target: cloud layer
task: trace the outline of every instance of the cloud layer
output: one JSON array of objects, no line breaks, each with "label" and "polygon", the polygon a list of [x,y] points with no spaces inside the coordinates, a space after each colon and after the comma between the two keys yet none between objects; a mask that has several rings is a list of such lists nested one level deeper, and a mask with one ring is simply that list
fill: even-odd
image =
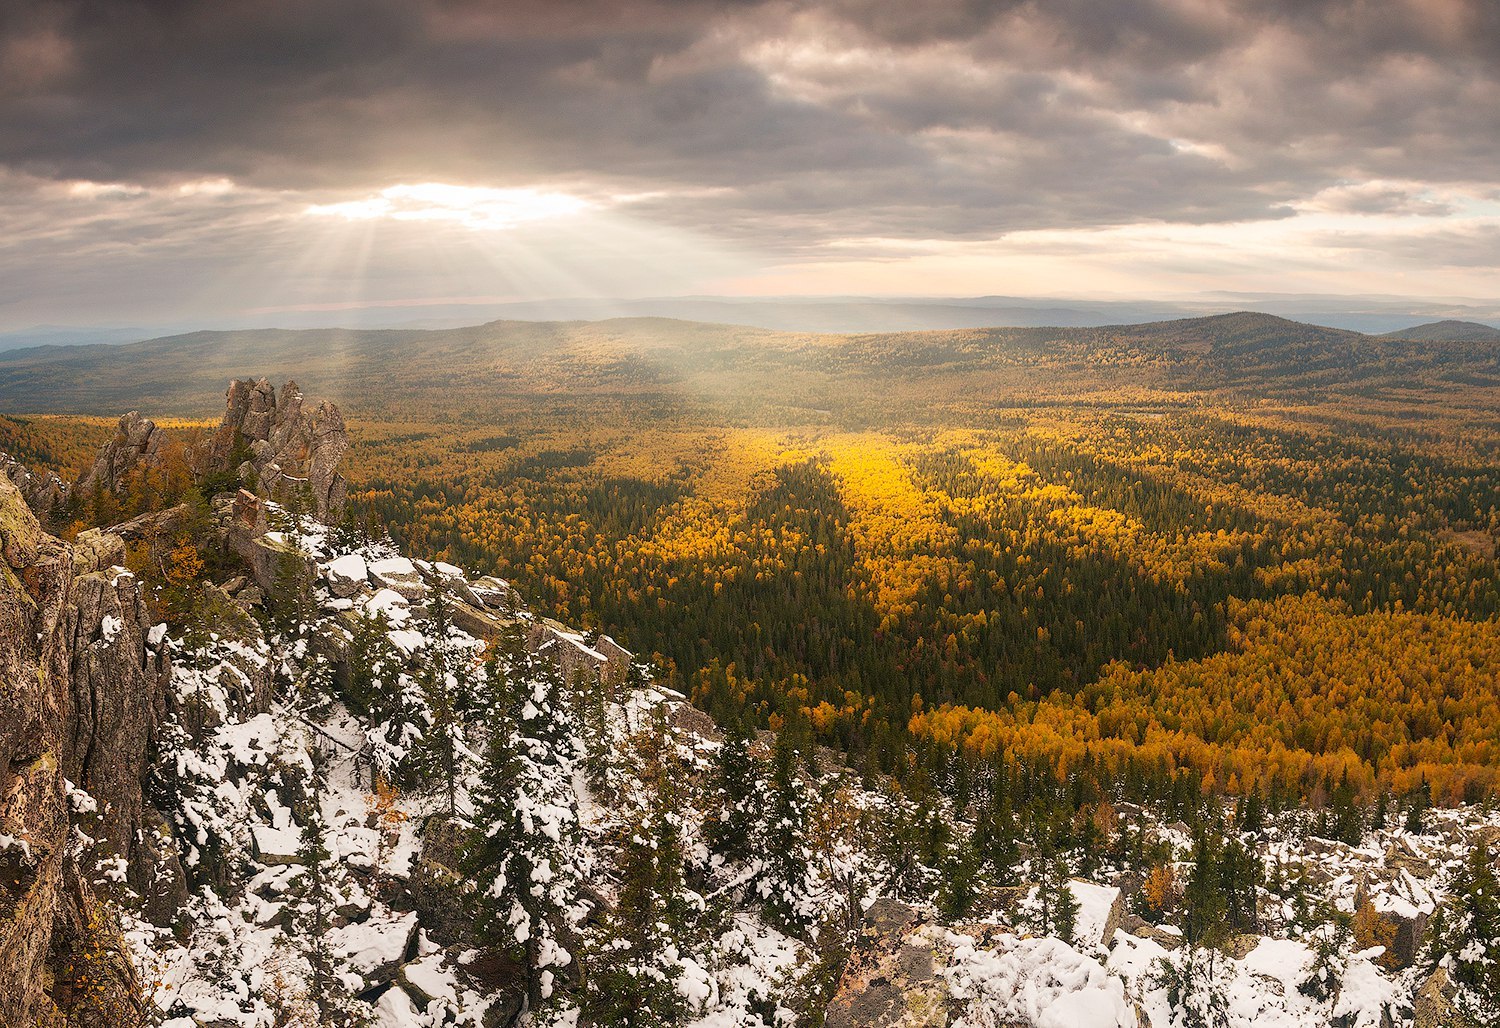
[{"label": "cloud layer", "polygon": [[[134,257],[161,271],[190,258],[221,274],[320,245],[307,208],[366,203],[432,182],[477,190],[542,190],[614,221],[600,230],[659,239],[667,285],[705,283],[686,251],[702,247],[715,274],[752,289],[809,268],[810,280],[839,286],[833,270],[924,255],[1026,254],[994,245],[1062,233],[1095,240],[1159,231],[1161,239],[1240,238],[1230,226],[1284,224],[1246,237],[1302,248],[1292,259],[1335,268],[1341,254],[1368,254],[1383,274],[1492,265],[1498,205],[1493,160],[1500,137],[1500,7],[1486,0],[807,0],[11,0],[0,14],[0,269],[0,302],[41,315],[35,280],[20,286],[11,271],[81,275],[108,290],[110,263]],[[670,291],[618,273],[613,284],[642,292]],[[500,278],[491,293],[508,295],[525,284]],[[1170,262],[1154,250],[1140,256],[1164,273]],[[586,261],[575,284],[600,287]]]}]

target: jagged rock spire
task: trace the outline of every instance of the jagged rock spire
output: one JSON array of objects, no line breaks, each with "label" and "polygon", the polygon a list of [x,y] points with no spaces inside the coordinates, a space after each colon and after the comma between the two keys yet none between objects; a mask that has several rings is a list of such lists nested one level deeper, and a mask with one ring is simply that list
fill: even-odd
[{"label": "jagged rock spire", "polygon": [[261,492],[279,502],[292,503],[305,496],[313,514],[325,522],[342,514],[347,498],[347,483],[338,469],[349,443],[342,414],[336,405],[325,400],[308,412],[301,389],[291,380],[278,393],[265,378],[253,380],[233,379],[226,392],[226,412],[219,426],[196,460],[201,475],[235,471],[244,482],[253,476]]}]

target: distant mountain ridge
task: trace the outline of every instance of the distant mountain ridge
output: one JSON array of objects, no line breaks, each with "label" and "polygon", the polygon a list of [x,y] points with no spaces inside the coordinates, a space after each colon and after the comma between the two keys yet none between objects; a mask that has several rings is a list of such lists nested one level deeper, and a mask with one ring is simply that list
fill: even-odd
[{"label": "distant mountain ridge", "polygon": [[496,395],[568,393],[765,403],[824,408],[870,396],[997,395],[1046,389],[1074,393],[1123,388],[1197,391],[1227,389],[1253,395],[1389,381],[1394,385],[1424,378],[1482,386],[1500,384],[1500,348],[1464,339],[1413,340],[1310,325],[1259,312],[1244,311],[1206,317],[1098,327],[977,328],[850,335],[780,332],[752,327],[652,318],[559,322],[504,321],[450,329],[270,329],[197,332],[120,345],[50,346],[0,353],[0,410],[18,413],[104,413],[133,405],[190,415],[248,365],[269,369],[275,377],[327,381],[334,399],[358,409],[390,411],[398,406],[481,403]]}]

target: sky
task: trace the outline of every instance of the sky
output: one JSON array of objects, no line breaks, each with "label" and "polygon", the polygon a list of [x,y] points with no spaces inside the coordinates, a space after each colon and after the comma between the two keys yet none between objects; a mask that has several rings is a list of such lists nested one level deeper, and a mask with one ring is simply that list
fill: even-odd
[{"label": "sky", "polygon": [[1219,291],[1500,299],[1500,4],[1485,0],[209,0],[5,0],[0,5],[0,326],[212,321],[294,312],[575,297],[812,295],[1186,297]]}]

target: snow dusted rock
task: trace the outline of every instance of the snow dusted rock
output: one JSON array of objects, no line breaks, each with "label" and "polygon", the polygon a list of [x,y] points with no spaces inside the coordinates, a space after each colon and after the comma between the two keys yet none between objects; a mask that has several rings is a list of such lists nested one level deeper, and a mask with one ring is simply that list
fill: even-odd
[{"label": "snow dusted rock", "polygon": [[1080,947],[1086,950],[1109,946],[1120,927],[1126,912],[1123,893],[1119,888],[1099,885],[1073,878],[1069,883],[1070,890],[1080,905],[1075,927],[1075,940]]},{"label": "snow dusted rock", "polygon": [[592,643],[580,633],[574,632],[549,619],[543,619],[534,626],[528,636],[528,647],[532,652],[556,662],[566,680],[571,680],[576,673],[584,672],[614,683],[623,681],[633,655],[605,635]]},{"label": "snow dusted rock", "polygon": [[348,959],[351,965],[370,986],[392,981],[406,962],[415,956],[419,926],[417,913],[413,911],[397,914],[382,911],[363,922],[350,924],[331,932],[333,949]]},{"label": "snow dusted rock", "polygon": [[420,1028],[427,1023],[411,1000],[401,988],[391,988],[386,990],[375,1004],[372,1021],[376,1028]]},{"label": "snow dusted rock", "polygon": [[1122,920],[1120,930],[1137,938],[1149,940],[1167,950],[1179,949],[1184,943],[1179,935],[1147,922],[1138,915],[1127,913]]},{"label": "snow dusted rock", "polygon": [[378,589],[390,589],[409,601],[420,601],[427,595],[428,586],[413,561],[405,557],[391,557],[371,562],[368,566],[368,579],[371,585]]},{"label": "snow dusted rock", "polygon": [[999,937],[992,948],[981,948],[962,936],[947,936],[955,946],[951,963],[942,973],[950,988],[956,1011],[964,1024],[1033,1026],[1041,1028],[1136,1028],[1139,1022],[1121,979],[1110,974],[1103,965],[1055,938],[1019,938],[1010,934]]},{"label": "snow dusted rock", "polygon": [[324,577],[332,594],[340,598],[351,598],[366,586],[369,576],[368,566],[364,558],[357,554],[345,554],[329,562],[324,569]]},{"label": "snow dusted rock", "polygon": [[517,605],[517,596],[510,584],[504,580],[490,576],[484,576],[469,582],[469,588],[484,607],[492,609],[510,611]]},{"label": "snow dusted rock", "polygon": [[1393,933],[1390,956],[1396,968],[1410,967],[1419,958],[1431,916],[1436,911],[1437,900],[1419,880],[1406,870],[1391,870],[1383,868],[1369,868],[1360,873],[1354,901],[1356,908],[1369,901],[1379,919],[1389,926]]},{"label": "snow dusted rock", "polygon": [[1396,871],[1404,871],[1416,878],[1423,879],[1431,878],[1436,872],[1432,859],[1421,853],[1409,839],[1399,838],[1392,841],[1385,852],[1384,863],[1386,867]]},{"label": "snow dusted rock", "polygon": [[300,833],[294,829],[285,829],[262,824],[250,827],[254,857],[260,863],[267,866],[283,866],[301,863],[298,853],[301,843]]}]

